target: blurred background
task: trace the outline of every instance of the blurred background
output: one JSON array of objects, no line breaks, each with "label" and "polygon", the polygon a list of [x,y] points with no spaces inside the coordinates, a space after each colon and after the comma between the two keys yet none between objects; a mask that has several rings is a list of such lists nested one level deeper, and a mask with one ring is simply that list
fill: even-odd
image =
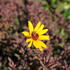
[{"label": "blurred background", "polygon": [[[70,0],[0,0],[0,70],[70,70]],[[44,49],[44,50],[42,53],[40,50],[33,47],[29,48],[26,46],[29,45],[25,42],[26,38],[23,36],[22,31],[28,30],[28,20],[32,22],[35,27],[39,20],[40,21],[46,26],[44,27],[49,29],[48,33],[51,39],[50,41],[44,41],[48,47],[48,49]]]}]

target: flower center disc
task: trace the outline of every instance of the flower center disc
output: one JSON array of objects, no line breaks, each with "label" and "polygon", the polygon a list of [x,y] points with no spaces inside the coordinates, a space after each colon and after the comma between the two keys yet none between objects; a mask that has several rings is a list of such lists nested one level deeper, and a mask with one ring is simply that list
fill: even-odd
[{"label": "flower center disc", "polygon": [[37,40],[39,36],[36,32],[32,32],[31,36],[32,34],[32,39],[35,40]]}]

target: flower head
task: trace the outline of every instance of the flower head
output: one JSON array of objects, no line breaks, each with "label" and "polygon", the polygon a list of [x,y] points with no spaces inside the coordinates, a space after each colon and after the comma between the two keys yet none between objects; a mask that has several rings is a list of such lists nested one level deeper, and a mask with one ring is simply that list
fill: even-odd
[{"label": "flower head", "polygon": [[40,49],[41,52],[43,49],[43,48],[47,48],[47,45],[43,42],[41,41],[44,40],[50,40],[49,35],[43,35],[49,30],[47,29],[42,29],[44,28],[44,24],[40,24],[42,23],[40,22],[39,21],[35,28],[33,26],[31,22],[32,21],[28,21],[29,32],[26,31],[22,32],[28,39],[27,38],[26,42],[29,42],[28,47],[31,47],[33,44],[36,48]]}]

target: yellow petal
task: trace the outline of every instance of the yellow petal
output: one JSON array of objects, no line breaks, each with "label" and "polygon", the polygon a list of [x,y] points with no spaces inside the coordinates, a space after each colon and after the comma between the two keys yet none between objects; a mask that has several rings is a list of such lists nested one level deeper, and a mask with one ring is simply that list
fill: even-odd
[{"label": "yellow petal", "polygon": [[48,30],[49,29],[45,29],[38,32],[39,35],[45,34]]},{"label": "yellow petal", "polygon": [[28,48],[30,48],[32,44],[32,40],[28,45]]},{"label": "yellow petal", "polygon": [[37,41],[33,41],[33,45],[37,48],[39,47],[39,44],[38,46]]},{"label": "yellow petal", "polygon": [[41,47],[38,48],[40,49],[38,50],[43,51],[43,48]]},{"label": "yellow petal", "polygon": [[38,23],[35,28],[34,31],[37,31],[39,28],[41,24],[41,22],[38,22]]},{"label": "yellow petal", "polygon": [[38,45],[39,43],[43,48],[47,48],[46,44],[41,41],[38,41]]},{"label": "yellow petal", "polygon": [[26,42],[28,42],[32,41],[32,39],[27,39]]},{"label": "yellow petal", "polygon": [[31,22],[32,21],[28,21],[28,24],[30,33],[34,32],[33,31],[33,26]]},{"label": "yellow petal", "polygon": [[29,33],[25,31],[26,32],[22,32],[22,34],[26,35],[24,36],[29,36]]},{"label": "yellow petal", "polygon": [[37,31],[37,33],[41,31],[44,27],[43,23]]},{"label": "yellow petal", "polygon": [[34,40],[33,45],[41,51],[43,51],[43,49],[39,43],[37,42],[39,41],[35,41]]},{"label": "yellow petal", "polygon": [[47,35],[41,35],[40,37],[39,35],[39,40],[50,40],[50,37]]}]

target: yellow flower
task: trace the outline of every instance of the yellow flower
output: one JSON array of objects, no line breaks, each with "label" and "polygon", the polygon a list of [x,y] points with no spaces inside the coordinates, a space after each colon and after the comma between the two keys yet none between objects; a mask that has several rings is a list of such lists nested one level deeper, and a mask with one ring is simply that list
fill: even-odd
[{"label": "yellow flower", "polygon": [[41,21],[40,23],[39,21],[35,28],[33,26],[31,22],[32,21],[28,21],[29,32],[26,31],[22,32],[28,39],[25,41],[30,43],[28,45],[29,49],[33,44],[36,48],[40,49],[40,51],[43,51],[43,48],[47,48],[47,45],[40,40],[50,40],[49,36],[47,35],[43,35],[49,30],[47,29],[42,29],[44,28],[44,24],[41,25]]}]

